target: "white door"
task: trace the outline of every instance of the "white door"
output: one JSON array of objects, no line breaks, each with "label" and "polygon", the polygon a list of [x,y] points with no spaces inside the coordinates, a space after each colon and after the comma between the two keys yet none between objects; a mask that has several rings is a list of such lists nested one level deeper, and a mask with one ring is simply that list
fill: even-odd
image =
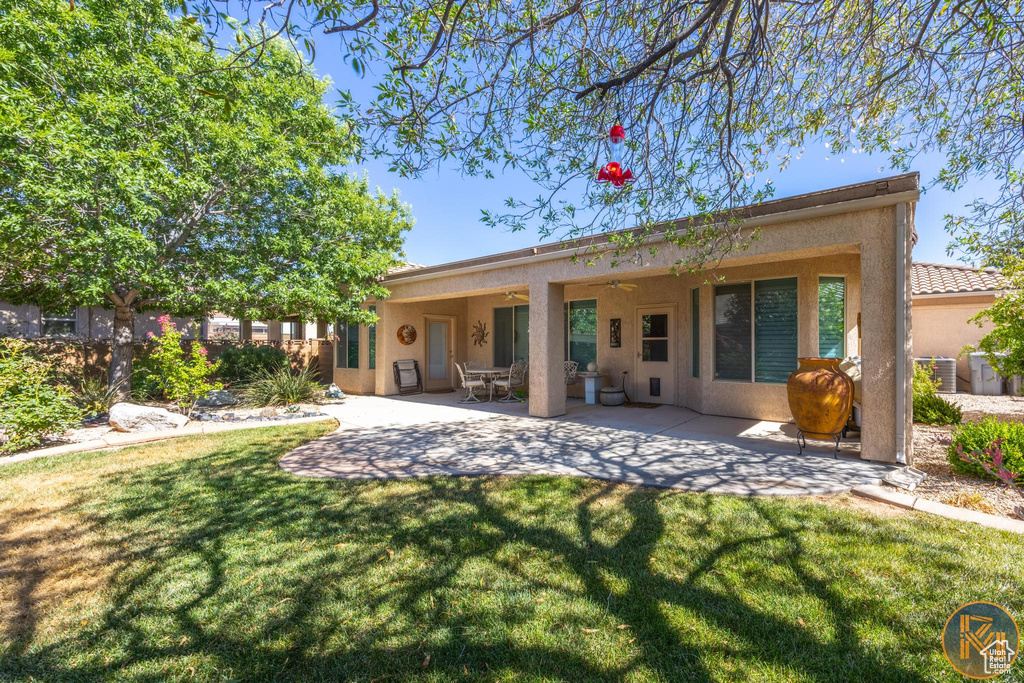
[{"label": "white door", "polygon": [[640,402],[674,404],[676,392],[675,351],[675,308],[670,306],[638,308],[636,317],[638,337],[635,390],[636,396],[631,398]]},{"label": "white door", "polygon": [[453,332],[454,326],[449,319],[426,318],[427,334],[426,353],[427,359],[424,386],[426,390],[437,390],[454,387],[454,383],[452,362],[454,358],[454,345]]}]

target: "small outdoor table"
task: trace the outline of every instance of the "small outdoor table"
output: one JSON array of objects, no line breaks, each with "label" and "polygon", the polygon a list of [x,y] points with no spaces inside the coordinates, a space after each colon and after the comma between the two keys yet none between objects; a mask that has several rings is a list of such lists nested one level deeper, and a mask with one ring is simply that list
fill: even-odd
[{"label": "small outdoor table", "polygon": [[583,378],[585,391],[585,404],[597,404],[604,377],[598,372],[589,372],[585,371],[577,373],[577,377]]},{"label": "small outdoor table", "polygon": [[[492,368],[469,368],[465,369],[465,374],[469,377],[477,377],[487,382],[492,381],[503,376],[508,376],[511,368],[490,367]],[[488,399],[490,402],[491,398],[489,393]]]}]

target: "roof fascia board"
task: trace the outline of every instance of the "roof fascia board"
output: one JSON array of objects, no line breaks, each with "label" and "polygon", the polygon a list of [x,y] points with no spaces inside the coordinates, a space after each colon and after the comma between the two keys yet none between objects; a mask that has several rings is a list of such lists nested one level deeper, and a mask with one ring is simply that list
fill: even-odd
[{"label": "roof fascia board", "polygon": [[[920,196],[919,190],[912,190],[892,194],[876,196],[786,211],[741,221],[741,227],[758,227],[836,214],[873,209],[908,202],[917,202]],[[515,258],[442,270],[421,274],[411,273],[407,275],[401,274],[383,279],[383,285],[420,281],[498,269],[531,263],[536,263],[566,258],[577,251],[576,249],[564,249],[540,254],[530,254]],[[663,241],[663,232],[648,236],[644,243]]]}]

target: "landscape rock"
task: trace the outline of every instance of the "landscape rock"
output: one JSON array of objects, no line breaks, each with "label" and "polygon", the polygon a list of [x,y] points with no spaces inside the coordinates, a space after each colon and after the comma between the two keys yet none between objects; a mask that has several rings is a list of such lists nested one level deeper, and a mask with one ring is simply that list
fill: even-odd
[{"label": "landscape rock", "polygon": [[124,432],[141,432],[156,431],[176,428],[184,426],[189,420],[183,415],[171,412],[166,409],[123,402],[114,405],[110,410],[109,423],[114,429]]},{"label": "landscape rock", "polygon": [[237,399],[230,391],[222,390],[215,390],[210,392],[205,396],[197,400],[196,405],[203,407],[221,407],[237,404]]}]

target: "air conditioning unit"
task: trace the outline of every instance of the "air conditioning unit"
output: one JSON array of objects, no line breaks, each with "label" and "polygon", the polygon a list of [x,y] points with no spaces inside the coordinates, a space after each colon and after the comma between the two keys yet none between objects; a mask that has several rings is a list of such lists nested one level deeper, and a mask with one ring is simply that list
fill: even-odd
[{"label": "air conditioning unit", "polygon": [[957,377],[956,374],[956,358],[941,356],[933,358],[915,358],[915,362],[930,370],[933,379],[939,382],[937,391],[941,393],[955,393]]}]

